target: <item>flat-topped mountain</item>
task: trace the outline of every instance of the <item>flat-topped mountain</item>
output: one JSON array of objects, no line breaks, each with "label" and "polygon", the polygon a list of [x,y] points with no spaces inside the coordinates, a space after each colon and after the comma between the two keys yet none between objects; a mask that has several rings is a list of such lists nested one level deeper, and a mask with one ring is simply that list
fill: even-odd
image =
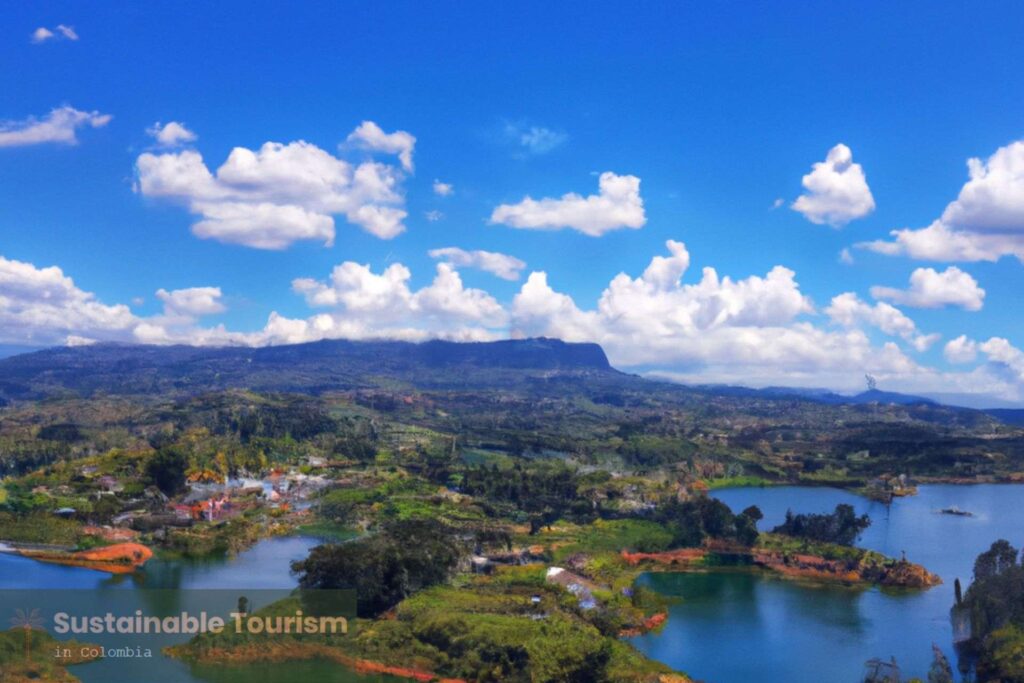
[{"label": "flat-topped mountain", "polygon": [[569,343],[554,339],[538,338],[477,343],[325,340],[317,342],[261,348],[126,345],[114,344],[54,348],[0,359],[0,398],[29,399],[60,395],[192,393],[230,389],[311,393],[378,386],[461,387],[468,385],[494,386],[549,374],[604,374],[622,376],[612,369],[602,348],[598,344]]}]

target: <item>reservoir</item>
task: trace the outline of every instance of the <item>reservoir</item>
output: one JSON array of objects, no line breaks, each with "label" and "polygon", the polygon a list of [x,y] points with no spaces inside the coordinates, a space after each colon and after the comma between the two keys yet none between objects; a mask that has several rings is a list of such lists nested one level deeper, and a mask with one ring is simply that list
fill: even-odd
[{"label": "reservoir", "polygon": [[[644,575],[639,582],[666,595],[679,597],[663,630],[631,639],[645,654],[709,683],[739,683],[770,678],[791,683],[858,682],[868,659],[896,657],[905,679],[914,676],[925,678],[932,659],[932,642],[941,647],[956,670],[949,611],[954,601],[954,579],[959,577],[965,591],[971,580],[974,558],[1002,537],[1018,548],[1024,541],[1024,488],[1014,485],[922,485],[917,496],[897,498],[889,507],[833,488],[783,487],[728,489],[712,493],[736,511],[757,504],[766,516],[758,525],[763,532],[782,522],[788,508],[799,513],[830,513],[838,503],[849,503],[873,520],[857,544],[898,559],[902,555],[941,576],[944,583],[925,591],[896,591],[817,584],[744,573],[655,573]],[[973,514],[969,516],[940,515],[939,510],[956,506]]]},{"label": "reservoir", "polygon": [[[265,539],[236,556],[199,560],[153,558],[141,571],[128,575],[112,575],[87,569],[45,563],[0,552],[0,589],[81,589],[76,603],[86,606],[89,614],[103,614],[111,603],[123,606],[134,601],[139,608],[168,607],[152,602],[174,599],[173,589],[181,589],[181,608],[195,613],[211,605],[194,604],[209,596],[240,590],[256,590],[258,595],[278,594],[283,599],[298,583],[290,571],[290,562],[306,558],[310,549],[323,541],[311,537],[291,536]],[[166,657],[156,649],[150,659],[109,658],[69,667],[69,671],[85,683],[111,683],[115,681],[145,681],[155,683],[352,683],[391,683],[402,679],[380,675],[360,675],[340,665],[321,661],[312,661],[244,666],[211,666],[193,665]],[[186,641],[189,637],[169,635],[160,639],[164,646]],[[103,641],[102,637],[85,636],[78,639],[93,642]]]},{"label": "reservoir", "polygon": [[[954,600],[953,580],[958,576],[967,590],[975,557],[1000,537],[1016,545],[1024,543],[1024,487],[1012,485],[921,485],[918,496],[897,499],[888,507],[837,489],[801,487],[738,488],[713,492],[735,511],[757,504],[766,516],[758,525],[763,532],[782,522],[786,512],[830,512],[838,503],[849,503],[873,521],[857,544],[897,558],[902,555],[940,575],[945,583],[926,591],[890,591],[787,580],[767,575],[743,573],[648,573],[639,582],[680,600],[670,607],[670,617],[663,630],[631,639],[644,654],[710,683],[745,683],[770,677],[791,683],[858,682],[867,659],[896,657],[905,678],[924,677],[931,662],[931,644],[938,644],[956,667],[949,613]],[[297,584],[289,562],[305,557],[319,539],[295,536],[266,539],[234,557],[199,561],[154,559],[136,574],[115,576],[86,569],[58,566],[0,552],[0,588],[77,588],[101,601],[112,591],[134,591],[144,601],[145,589],[278,589],[285,593]],[[85,683],[109,683],[116,680],[143,680],[164,683],[364,683],[401,680],[392,677],[360,675],[338,665],[317,661],[240,667],[194,666],[158,655],[144,662],[101,661],[69,668]],[[954,506],[974,513],[970,517],[941,514],[937,511]],[[135,677],[124,678],[124,672],[138,666]]]}]

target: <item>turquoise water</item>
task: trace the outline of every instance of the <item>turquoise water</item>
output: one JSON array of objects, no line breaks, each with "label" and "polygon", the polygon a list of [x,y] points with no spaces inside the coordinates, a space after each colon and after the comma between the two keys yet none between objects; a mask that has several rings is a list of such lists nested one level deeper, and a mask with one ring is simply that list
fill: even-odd
[{"label": "turquoise water", "polygon": [[[290,561],[304,558],[320,540],[306,537],[283,537],[264,540],[235,557],[199,561],[177,560],[151,560],[141,571],[131,575],[112,576],[106,573],[39,562],[0,552],[0,601],[18,602],[18,593],[6,589],[77,589],[71,594],[53,590],[31,596],[32,606],[47,614],[66,608],[69,598],[76,604],[72,613],[96,615],[105,613],[130,614],[134,608],[143,608],[146,614],[171,614],[183,609],[193,615],[207,609],[213,614],[230,612],[239,589],[265,603],[284,597],[298,584],[290,571]],[[68,669],[85,683],[237,683],[369,683],[401,680],[393,677],[358,675],[343,666],[319,661],[239,667],[194,666],[160,655],[159,647],[187,640],[187,636],[148,637],[140,642],[153,651],[153,658],[107,658]],[[124,644],[125,639],[108,641],[102,636],[79,636],[83,641],[111,646]],[[25,605],[0,605],[4,626],[11,610]]]},{"label": "turquoise water", "polygon": [[[650,574],[640,580],[666,594],[681,596],[662,632],[633,639],[635,645],[650,656],[711,683],[737,683],[769,679],[798,683],[855,683],[867,658],[896,656],[905,675],[924,675],[931,660],[931,643],[937,643],[955,663],[948,612],[953,600],[953,578],[960,577],[966,589],[975,556],[1000,537],[1024,545],[1024,487],[996,485],[968,486],[922,486],[918,496],[898,500],[888,507],[834,489],[789,487],[731,489],[714,493],[736,511],[755,503],[765,514],[762,530],[781,522],[787,508],[802,512],[826,512],[845,501],[874,520],[859,544],[898,557],[901,553],[942,576],[945,584],[923,592],[896,592],[817,585],[746,574]],[[78,588],[101,603],[111,592],[135,589],[291,589],[296,583],[288,568],[291,560],[302,558],[319,540],[291,537],[265,540],[235,558],[201,562],[152,560],[141,573],[116,577],[93,571],[41,563],[0,553],[0,588]],[[321,662],[251,667],[193,667],[159,656],[146,662],[102,661],[71,668],[86,683],[152,682],[157,683],[365,683],[397,678],[357,675],[342,667]],[[936,510],[954,505],[976,513],[972,518],[937,514]]]},{"label": "turquoise water", "polygon": [[[954,601],[953,579],[960,577],[965,589],[970,581],[974,558],[994,541],[1004,537],[1016,545],[1024,544],[1024,487],[1010,485],[922,486],[917,496],[897,500],[889,507],[834,489],[791,487],[728,489],[714,493],[736,511],[755,503],[765,512],[760,527],[764,531],[781,522],[788,508],[798,512],[828,512],[838,503],[849,503],[874,521],[858,544],[898,558],[905,550],[907,558],[942,576],[944,584],[922,592],[896,591],[817,585],[749,574],[650,574],[641,578],[641,583],[682,600],[670,608],[670,617],[663,631],[635,638],[632,642],[649,656],[711,683],[743,683],[771,678],[789,683],[857,682],[867,659],[895,656],[905,677],[925,675],[931,662],[931,643],[939,644],[956,667],[948,610]],[[938,514],[937,510],[954,505],[974,513],[973,518]]]}]

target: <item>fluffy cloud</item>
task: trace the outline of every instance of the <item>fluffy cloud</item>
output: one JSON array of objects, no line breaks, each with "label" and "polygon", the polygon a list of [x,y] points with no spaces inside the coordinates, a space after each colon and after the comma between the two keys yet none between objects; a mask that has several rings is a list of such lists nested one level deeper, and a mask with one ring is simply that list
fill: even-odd
[{"label": "fluffy cloud", "polygon": [[158,121],[146,130],[147,134],[154,138],[159,145],[165,147],[174,147],[186,143],[193,142],[199,138],[195,133],[185,127],[184,124],[175,121],[171,121],[166,124],[162,124]]},{"label": "fluffy cloud", "polygon": [[[836,296],[825,311],[835,326],[815,325],[816,310],[800,289],[793,272],[778,265],[764,275],[733,279],[706,268],[689,284],[690,254],[682,243],[669,240],[665,254],[655,256],[637,278],[623,273],[613,278],[592,308],[580,308],[570,295],[554,290],[545,272],[532,272],[507,308],[485,291],[466,287],[452,262],[439,263],[432,281],[416,290],[410,270],[398,262],[377,273],[365,264],[341,262],[326,279],[298,278],[291,285],[313,310],[308,317],[290,318],[273,311],[261,329],[244,333],[199,323],[202,317],[224,311],[222,291],[216,286],[157,291],[163,313],[146,317],[136,316],[124,305],[107,305],[79,287],[57,267],[44,268],[0,258],[0,342],[24,344],[83,344],[113,340],[161,344],[182,343],[211,346],[297,343],[329,338],[423,340],[433,338],[472,341],[539,335],[602,343],[614,365],[693,383],[720,382],[747,385],[825,386],[842,390],[859,389],[864,371],[876,376],[888,388],[911,392],[973,393],[1013,400],[1024,399],[1024,354],[1002,337],[978,343],[963,336],[945,345],[948,361],[968,364],[981,354],[986,361],[966,371],[946,372],[917,364],[900,346],[922,349],[934,342],[936,335],[921,335],[912,321],[887,303],[867,304],[851,293]],[[876,327],[897,338],[879,345],[870,340],[865,327]]]},{"label": "fluffy cloud", "polygon": [[518,280],[520,276],[520,271],[526,267],[526,263],[519,259],[502,253],[479,250],[468,251],[455,247],[448,247],[430,250],[428,253],[431,258],[442,260],[454,266],[476,268],[493,274],[500,278],[511,281]]},{"label": "fluffy cloud", "polygon": [[44,42],[55,37],[55,33],[44,27],[39,27],[31,34],[31,42],[37,44]]},{"label": "fluffy cloud", "polygon": [[960,336],[947,342],[944,348],[944,357],[951,363],[961,364],[973,362],[977,355],[977,343],[967,338],[965,334]]},{"label": "fluffy cloud", "polygon": [[875,203],[869,188],[861,165],[853,162],[851,149],[840,142],[829,151],[825,160],[814,164],[811,173],[803,176],[802,183],[806,193],[799,196],[790,207],[815,224],[826,224],[839,228],[855,219],[864,217],[874,210]]},{"label": "fluffy cloud", "polygon": [[528,196],[516,204],[503,204],[494,209],[490,219],[492,223],[498,223],[521,229],[554,230],[570,228],[591,236],[600,236],[607,232],[623,228],[639,229],[647,222],[639,189],[640,178],[630,175],[621,176],[611,172],[604,172],[599,177],[599,194],[583,197],[574,193],[565,194],[560,199],[548,198],[534,200]]},{"label": "fluffy cloud", "polygon": [[334,268],[327,282],[303,277],[293,282],[293,290],[304,296],[310,307],[331,309],[330,313],[320,314],[304,320],[287,319],[273,314],[257,343],[278,343],[281,338],[304,341],[335,337],[368,338],[382,337],[412,340],[443,338],[462,340],[487,340],[501,336],[500,329],[507,325],[507,313],[498,301],[484,291],[465,287],[457,271],[446,262],[437,265],[435,278],[429,285],[414,291],[410,288],[411,271],[400,263],[392,264],[380,274],[374,273],[368,265],[345,262]]},{"label": "fluffy cloud", "polygon": [[877,328],[886,334],[904,339],[918,351],[926,351],[940,338],[939,334],[921,334],[913,321],[899,310],[887,303],[879,302],[872,306],[861,300],[855,293],[849,292],[834,296],[825,312],[834,323],[850,328],[866,325]]},{"label": "fluffy cloud", "polygon": [[1005,255],[1015,256],[1024,263],[1024,140],[999,148],[986,162],[976,157],[967,161],[969,180],[962,188],[957,199],[947,205],[940,218],[924,228],[894,230],[891,234],[895,240],[863,243],[857,246],[888,255],[906,255],[916,259],[946,261],[995,261]]},{"label": "fluffy cloud", "polygon": [[389,134],[384,132],[377,124],[371,121],[363,121],[348,137],[346,142],[363,149],[397,155],[404,169],[411,172],[413,168],[413,154],[416,140],[414,136],[404,131],[398,131]]},{"label": "fluffy cloud", "polygon": [[909,289],[905,290],[880,286],[872,287],[870,291],[873,297],[913,307],[926,308],[938,308],[946,306],[958,306],[966,310],[977,311],[982,308],[986,292],[971,275],[954,266],[938,273],[934,268],[918,268],[911,275]]},{"label": "fluffy cloud", "polygon": [[61,24],[56,26],[53,31],[45,27],[38,27],[31,35],[31,42],[37,44],[53,40],[67,40],[76,41],[80,38],[72,26]]},{"label": "fluffy cloud", "polygon": [[44,118],[30,117],[17,121],[0,121],[0,147],[24,146],[47,143],[56,143],[73,145],[78,143],[76,132],[79,128],[86,127],[99,128],[108,124],[113,116],[95,111],[89,112],[81,111],[68,106],[63,106],[53,110]]},{"label": "fluffy cloud", "polygon": [[369,266],[352,262],[345,262],[333,269],[329,282],[323,282],[307,278],[295,279],[293,289],[304,296],[310,306],[333,308],[349,316],[366,317],[373,321],[401,321],[406,325],[435,322],[457,322],[478,324],[493,327],[503,324],[506,316],[502,307],[494,298],[482,290],[465,288],[458,273],[450,264],[442,263],[437,265],[435,278],[431,284],[414,292],[409,287],[411,272],[401,263],[392,264],[380,274],[373,273]]},{"label": "fluffy cloud", "polygon": [[551,288],[546,272],[532,272],[512,304],[512,327],[515,336],[544,335],[601,343],[616,366],[655,368],[659,374],[690,382],[724,381],[744,384],[771,383],[848,385],[851,380],[858,382],[866,370],[887,378],[917,373],[917,366],[892,342],[876,348],[859,328],[837,331],[823,330],[800,318],[815,312],[809,300],[801,293],[793,272],[779,265],[762,277],[753,276],[738,280],[719,276],[713,268],[704,268],[698,283],[684,284],[681,279],[689,267],[690,256],[682,243],[667,242],[669,255],[655,257],[640,277],[618,274],[602,294],[595,309],[581,310],[570,297]]},{"label": "fluffy cloud", "polygon": [[165,313],[192,317],[196,317],[224,312],[226,308],[221,301],[223,291],[218,287],[194,287],[169,291],[161,289],[156,292],[156,296],[164,303]]},{"label": "fluffy cloud", "polygon": [[986,355],[990,364],[1013,381],[1019,383],[1024,383],[1024,352],[1014,346],[1006,338],[994,337],[983,343],[979,344],[978,348]]},{"label": "fluffy cloud", "polygon": [[251,344],[259,342],[262,333],[252,334],[229,332],[222,327],[204,328],[197,325],[199,317],[223,312],[222,293],[218,287],[197,287],[168,291],[161,288],[156,295],[163,303],[163,313],[141,318],[123,304],[106,305],[92,293],[81,289],[58,266],[40,267],[0,256],[0,343],[46,346],[57,345],[81,345],[104,341],[156,343],[183,343],[199,345]]},{"label": "fluffy cloud", "polygon": [[434,193],[440,196],[450,196],[455,192],[452,184],[443,182],[437,179],[435,179],[432,186]]},{"label": "fluffy cloud", "polygon": [[353,165],[307,142],[298,141],[287,144],[268,142],[255,151],[240,147],[234,148],[222,166],[212,174],[200,154],[193,150],[162,154],[144,153],[137,158],[137,191],[146,196],[183,201],[200,219],[191,227],[196,236],[263,249],[283,249],[300,240],[320,240],[327,246],[333,245],[335,234],[334,215],[344,215],[349,222],[382,239],[391,239],[405,230],[402,222],[407,215],[401,190],[402,172],[396,167],[375,162]]},{"label": "fluffy cloud", "polygon": [[82,290],[56,266],[38,268],[32,264],[0,257],[0,341],[7,343],[48,345],[65,343],[69,336],[81,338],[109,338],[122,336],[130,331],[137,321],[127,306],[120,305],[104,305],[91,293]]}]

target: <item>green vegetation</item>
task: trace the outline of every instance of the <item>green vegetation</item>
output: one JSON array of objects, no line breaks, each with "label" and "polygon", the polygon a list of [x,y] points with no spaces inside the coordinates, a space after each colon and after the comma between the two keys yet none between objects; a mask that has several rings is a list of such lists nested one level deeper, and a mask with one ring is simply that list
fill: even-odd
[{"label": "green vegetation", "polygon": [[699,496],[686,501],[671,500],[658,508],[655,518],[665,524],[672,534],[672,546],[677,547],[696,547],[711,539],[732,541],[744,546],[752,546],[757,541],[758,535],[756,524],[762,517],[761,511],[753,506],[735,516],[727,505],[716,499],[706,496]]},{"label": "green vegetation", "polygon": [[[576,608],[574,599],[556,586],[544,584],[543,567],[507,567],[490,576],[471,577],[458,586],[438,585],[424,589],[399,604],[392,619],[359,622],[355,637],[330,640],[328,648],[311,649],[310,644],[328,644],[318,636],[295,636],[285,647],[295,656],[316,656],[348,661],[363,659],[470,681],[556,682],[655,681],[670,670],[641,656],[630,646],[601,631]],[[201,636],[172,652],[179,657],[195,659],[236,648],[254,658],[261,654],[249,649],[261,639],[231,634]],[[284,600],[256,614],[291,613],[295,605]],[[282,648],[278,637],[273,647]]]},{"label": "green vegetation", "polygon": [[785,522],[774,529],[773,533],[781,534],[821,542],[849,546],[853,544],[860,535],[872,523],[867,514],[857,517],[852,506],[847,504],[839,504],[831,514],[794,514],[791,510],[787,512]]},{"label": "green vegetation", "polygon": [[299,574],[300,587],[314,589],[356,589],[358,597],[357,612],[360,617],[374,617],[394,606],[417,591],[442,582],[449,578],[465,553],[454,530],[430,520],[404,520],[386,523],[376,534],[347,543],[315,547],[307,559],[293,563],[292,570]]},{"label": "green vegetation", "polygon": [[38,543],[73,546],[78,544],[81,538],[81,524],[47,514],[16,515],[9,512],[0,512],[0,539],[24,543]]},{"label": "green vegetation", "polygon": [[[632,584],[639,573],[659,565],[631,562],[626,553],[680,553],[704,570],[729,556],[777,555],[796,573],[801,555],[822,557],[849,580],[882,580],[903,565],[849,546],[868,522],[838,507],[832,515],[790,515],[778,534],[758,534],[759,509],[735,512],[702,492],[711,487],[807,483],[862,487],[904,475],[975,481],[1007,479],[1024,472],[1024,432],[975,411],[932,405],[845,405],[731,390],[680,387],[622,374],[608,368],[599,349],[534,339],[505,347],[329,343],[264,350],[121,349],[59,350],[4,363],[11,380],[0,388],[0,513],[0,539],[84,547],[108,542],[102,534],[127,534],[163,553],[194,557],[239,551],[264,535],[300,531],[330,541],[294,565],[304,586],[360,588],[360,631],[339,653],[474,680],[653,680],[664,671],[617,637],[657,626],[665,602]],[[546,570],[562,566],[585,591],[549,583]],[[230,504],[219,518],[202,505],[229,488]],[[85,526],[116,526],[84,537]]]},{"label": "green vegetation", "polygon": [[[76,641],[58,641],[49,634],[31,623],[38,615],[17,610],[14,620],[16,625],[8,630],[0,631],[0,679],[14,683],[25,683],[36,680],[60,683],[74,683],[79,680],[67,671],[66,666],[91,661],[90,657],[83,654],[92,651],[91,647]],[[57,645],[68,650],[68,657],[56,658],[54,654]]]},{"label": "green vegetation", "polygon": [[1024,564],[1019,559],[1018,550],[1007,541],[1001,539],[992,544],[989,550],[979,555],[975,561],[973,582],[963,596],[952,608],[953,623],[969,636],[960,646],[966,657],[976,660],[978,680],[998,680],[1007,683],[1021,683],[1024,679]]},{"label": "green vegetation", "polygon": [[760,476],[744,475],[745,476],[723,477],[710,479],[706,482],[709,489],[712,490],[728,488],[737,488],[744,487],[748,488],[763,487],[775,484],[776,482]]},{"label": "green vegetation", "polygon": [[172,495],[179,493],[185,488],[186,478],[185,472],[188,467],[188,459],[185,453],[173,448],[161,448],[148,461],[146,467],[146,474],[150,481],[165,494]]}]

